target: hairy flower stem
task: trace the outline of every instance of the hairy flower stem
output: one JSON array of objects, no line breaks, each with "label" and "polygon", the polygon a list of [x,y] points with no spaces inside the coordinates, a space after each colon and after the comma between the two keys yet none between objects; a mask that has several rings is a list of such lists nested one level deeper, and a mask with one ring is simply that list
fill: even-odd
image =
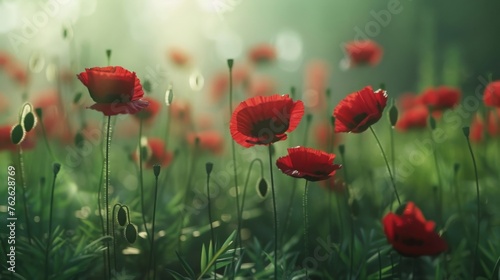
[{"label": "hairy flower stem", "polygon": [[[154,253],[154,248],[155,222],[156,211],[158,188],[158,178],[159,172],[158,170],[158,174],[157,175],[155,170],[155,189],[153,207],[152,227],[151,232],[151,241],[149,261],[149,264],[148,275],[151,270],[151,267],[154,262],[155,264]],[[154,265],[153,268],[153,280],[156,279],[156,269]],[[158,167],[156,167],[159,170],[159,165]]]},{"label": "hairy flower stem", "polygon": [[272,150],[272,144],[268,145],[269,161],[270,172],[271,180],[272,198],[274,217],[274,279],[278,279],[278,268],[277,263],[278,255],[278,219],[277,212],[276,199],[274,181],[273,177],[273,173]]},{"label": "hairy flower stem", "polygon": [[[395,148],[394,133],[394,129],[391,125],[390,127],[390,140],[391,148],[391,152],[392,170],[395,177],[396,175],[395,156]],[[393,208],[393,202],[394,196],[392,196],[391,199],[391,204],[390,209],[392,212]],[[373,184],[372,185],[373,187]]]},{"label": "hairy flower stem", "polygon": [[23,203],[24,214],[26,223],[26,229],[28,240],[30,245],[32,245],[31,230],[30,224],[30,220],[27,203],[26,187],[25,182],[24,165],[23,156],[23,152],[21,146],[22,145],[18,145],[18,162],[20,173],[19,171],[20,178],[19,176],[22,193]]},{"label": "hairy flower stem", "polygon": [[369,128],[374,136],[383,156],[386,166],[388,170],[392,185],[393,185],[394,194],[395,194],[398,201],[399,206],[401,205],[401,201],[398,193],[397,190],[394,177],[390,167],[388,161],[387,157],[383,149],[378,137],[372,127],[370,126]]},{"label": "hairy flower stem", "polygon": [[145,230],[148,237],[150,236],[150,234],[147,225],[145,216],[146,210],[145,212],[144,194],[144,190],[143,169],[143,157],[144,159],[143,150],[142,143],[141,143],[143,131],[143,120],[142,118],[140,119],[139,130],[139,178],[141,197],[141,214]]},{"label": "hairy flower stem", "polygon": [[467,132],[466,138],[468,147],[472,160],[474,168],[476,187],[476,192],[477,214],[477,220],[476,235],[475,246],[472,261],[472,277],[474,277],[475,273],[477,258],[479,244],[480,236],[480,197],[479,183],[477,166],[475,158],[470,142],[470,140]]},{"label": "hairy flower stem", "polygon": [[[309,252],[308,241],[309,243],[308,228],[309,227],[308,220],[308,211],[307,207],[308,197],[308,180],[306,180],[303,196],[303,205],[304,225],[304,252],[305,258],[308,258]],[[308,271],[306,266],[306,278],[308,278]]]},{"label": "hairy flower stem", "polygon": [[[109,153],[111,133],[111,116],[108,116],[107,120],[106,139],[105,163],[105,202],[106,232],[106,236],[110,236],[109,227],[110,220],[109,219]],[[107,260],[108,279],[112,278],[111,277],[111,270],[110,249],[109,240],[106,244]]]}]

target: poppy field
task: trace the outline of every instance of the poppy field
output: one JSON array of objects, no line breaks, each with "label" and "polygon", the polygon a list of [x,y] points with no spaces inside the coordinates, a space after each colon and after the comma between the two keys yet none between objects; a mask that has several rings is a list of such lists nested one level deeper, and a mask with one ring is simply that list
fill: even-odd
[{"label": "poppy field", "polygon": [[[424,2],[390,0],[385,3],[329,3],[299,4],[275,18],[275,4],[233,0],[193,1],[155,0],[128,4],[54,0],[43,2],[0,1],[0,14],[6,15],[0,36],[0,279],[492,279],[500,279],[500,70],[492,50],[500,44],[486,32],[497,20],[487,7],[471,28],[453,38],[454,25],[465,24],[456,17],[436,17],[445,6]],[[401,30],[414,34],[416,43],[401,40]],[[344,30],[326,33],[324,25]],[[429,14],[425,23],[413,14]],[[187,15],[197,18],[196,24],[184,21]],[[115,10],[114,23],[105,15]],[[261,11],[262,22],[254,22]]]}]

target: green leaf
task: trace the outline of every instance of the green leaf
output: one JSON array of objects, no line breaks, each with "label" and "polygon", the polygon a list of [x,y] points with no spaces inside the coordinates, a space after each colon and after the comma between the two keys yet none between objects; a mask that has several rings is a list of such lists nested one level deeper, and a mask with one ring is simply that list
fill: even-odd
[{"label": "green leaf", "polygon": [[182,266],[185,271],[189,276],[190,279],[194,279],[196,278],[195,274],[193,270],[182,256],[176,251],[176,254],[181,263]]},{"label": "green leaf", "polygon": [[207,260],[207,258],[205,246],[206,245],[202,244],[201,256],[200,261],[200,269],[203,270],[206,268]]}]

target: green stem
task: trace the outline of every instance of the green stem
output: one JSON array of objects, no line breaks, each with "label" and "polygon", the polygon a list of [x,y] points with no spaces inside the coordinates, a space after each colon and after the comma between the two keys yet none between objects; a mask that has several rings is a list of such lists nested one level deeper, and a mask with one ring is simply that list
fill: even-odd
[{"label": "green stem", "polygon": [[475,247],[472,260],[472,277],[474,277],[475,273],[477,256],[480,237],[480,196],[479,183],[477,166],[475,158],[470,142],[469,137],[466,137],[467,141],[468,148],[471,155],[472,160],[474,168],[476,187],[476,192],[477,214],[477,219],[476,236]]},{"label": "green stem", "polygon": [[[207,173],[206,187],[207,191],[208,211],[208,213],[210,228],[212,250],[214,252],[216,251],[215,244],[215,239],[213,223],[212,212],[211,204],[210,189],[209,185],[210,179],[210,173]],[[217,264],[215,261],[214,266],[214,278],[215,280],[217,276],[216,272],[217,268]]]},{"label": "green stem", "polygon": [[369,128],[374,136],[383,156],[386,166],[388,170],[392,185],[393,185],[394,193],[395,194],[398,201],[399,205],[401,205],[401,201],[398,194],[394,178],[385,153],[379,140],[379,139],[376,134],[372,127],[370,126]]},{"label": "green stem", "polygon": [[[236,193],[235,197],[236,203],[238,222],[237,228],[236,241],[234,245],[234,252],[236,255],[237,248],[241,246],[241,218],[239,199],[239,189],[237,171],[237,167],[235,147],[235,141],[231,141],[232,157],[233,165],[234,181]],[[233,85],[232,68],[233,60],[228,60],[229,76],[229,101],[230,117],[233,113]],[[234,274],[235,270],[233,270],[232,278],[234,278]]]},{"label": "green stem", "polygon": [[443,218],[442,216],[443,196],[443,187],[442,178],[439,165],[438,162],[437,151],[434,138],[433,139],[432,131],[430,131],[430,137],[432,141],[433,151],[433,156],[436,168],[436,170],[438,178],[438,207],[437,209],[439,221],[442,223]]},{"label": "green stem", "polygon": [[298,180],[293,180],[292,185],[292,189],[288,203],[286,214],[285,216],[284,227],[281,233],[280,239],[282,244],[284,239],[284,238],[290,224],[291,218],[293,214],[293,203],[295,199],[294,198],[296,193]]},{"label": "green stem", "polygon": [[349,205],[350,191],[348,176],[347,170],[345,166],[345,152],[342,147],[340,154],[343,165],[342,168],[344,175],[344,179],[346,187],[346,205],[349,210],[350,215],[348,216],[350,227],[350,254],[349,275],[348,279],[352,279],[353,269],[353,263],[354,241],[354,220],[353,222],[354,217],[352,214],[352,210]]},{"label": "green stem", "polygon": [[26,229],[29,242],[30,245],[32,245],[31,234],[30,220],[28,211],[27,202],[26,187],[25,182],[24,165],[23,156],[23,152],[21,146],[22,145],[18,145],[18,161],[20,172],[19,171],[20,177],[21,189],[22,191],[23,205],[26,223]]},{"label": "green stem", "polygon": [[50,206],[49,215],[48,234],[48,238],[45,253],[45,279],[48,279],[50,271],[49,270],[49,264],[48,266],[49,260],[49,251],[52,244],[52,230],[53,210],[53,203],[54,197],[55,183],[57,176],[57,172],[54,172],[54,175],[52,183],[51,193]]},{"label": "green stem", "polygon": [[141,214],[144,226],[147,236],[150,236],[149,230],[148,230],[145,216],[146,210],[145,212],[144,194],[144,190],[143,169],[143,149],[141,141],[142,140],[143,126],[143,119],[141,118],[140,117],[139,130],[139,177],[141,196]]},{"label": "green stem", "polygon": [[[391,152],[392,170],[394,172],[394,176],[396,176],[395,157],[395,153],[394,134],[394,129],[391,125],[390,127],[390,134]],[[390,209],[392,213],[393,207],[393,197],[392,196]]]},{"label": "green stem", "polygon": [[[154,195],[153,212],[152,222],[151,237],[151,243],[149,260],[149,264],[148,275],[151,268],[152,263],[154,263],[154,245],[155,225],[156,207],[157,203],[158,185],[158,175],[155,174],[155,191]],[[153,267],[153,279],[156,279],[156,269],[157,268]]]},{"label": "green stem", "polygon": [[[306,180],[305,187],[303,195],[303,205],[304,225],[304,252],[305,258],[309,258],[308,257],[309,250],[308,245],[309,238],[308,233],[308,226],[309,228],[308,221],[308,215],[307,211],[308,211],[307,207],[308,191],[308,180]],[[306,280],[308,277],[308,271],[306,266]]]},{"label": "green stem", "polygon": [[[107,121],[106,147],[105,156],[105,202],[106,232],[106,236],[110,236],[109,227],[109,222],[110,224],[109,215],[109,154],[110,142],[111,120],[111,116],[108,116]],[[111,277],[111,270],[110,249],[109,242],[106,242],[107,260],[108,275],[108,279],[112,278]]]},{"label": "green stem", "polygon": [[[247,177],[246,178],[244,187],[243,191],[241,208],[240,209],[240,214],[242,214],[243,213],[244,205],[246,197],[246,192],[250,177],[250,172],[251,174],[252,167],[255,162],[259,162],[260,163],[261,171],[261,177],[263,177],[263,163],[261,159],[257,158],[253,160],[252,161],[248,169]],[[239,218],[242,219],[242,217]]]},{"label": "green stem", "polygon": [[269,159],[269,163],[271,180],[272,198],[274,217],[274,279],[278,279],[278,268],[277,263],[278,255],[278,221],[277,214],[276,199],[274,181],[273,177],[273,173],[272,150],[272,145],[271,143],[268,147]]}]

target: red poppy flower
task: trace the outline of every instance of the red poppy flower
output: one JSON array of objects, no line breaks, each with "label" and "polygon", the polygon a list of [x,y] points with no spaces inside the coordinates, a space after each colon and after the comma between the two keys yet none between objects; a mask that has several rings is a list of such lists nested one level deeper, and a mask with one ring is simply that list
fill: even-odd
[{"label": "red poppy flower", "polygon": [[158,114],[161,108],[161,103],[156,100],[152,98],[148,97],[146,97],[142,99],[149,103],[149,106],[140,111],[132,116],[136,119],[139,120],[144,120],[147,124],[151,124],[156,115]]},{"label": "red poppy flower", "polygon": [[10,63],[11,59],[11,58],[10,54],[7,53],[3,51],[0,51],[0,67],[2,67]]},{"label": "red poppy flower", "polygon": [[255,63],[263,63],[272,61],[276,59],[276,52],[275,48],[271,45],[266,44],[262,44],[260,45],[254,46],[254,47],[250,49],[248,56],[250,60],[251,61]]},{"label": "red poppy flower", "polygon": [[[0,126],[0,151],[6,150],[9,151],[17,151],[18,147],[18,146],[12,143],[11,138],[11,133],[13,126],[9,125],[2,125],[4,126]],[[27,150],[35,148],[34,132],[32,131],[27,133],[20,145],[23,149]]]},{"label": "red poppy flower", "polygon": [[500,81],[495,81],[488,84],[484,92],[484,97],[483,95],[484,103],[485,105],[493,107],[500,107]]},{"label": "red poppy flower", "polygon": [[286,132],[291,132],[298,126],[304,113],[304,106],[302,101],[294,101],[287,95],[274,95],[266,97],[259,96],[248,99],[240,103],[233,113],[230,122],[230,130],[232,138],[239,144],[245,147],[250,147],[256,145],[267,145],[287,138]]},{"label": "red poppy flower", "polygon": [[471,142],[478,143],[483,141],[484,137],[484,129],[485,131],[484,123],[481,118],[479,114],[476,114],[472,120],[470,127],[470,133],[469,137],[471,141]]},{"label": "red poppy flower", "polygon": [[438,234],[434,232],[435,224],[433,221],[426,221],[420,209],[412,202],[408,202],[402,215],[400,216],[393,213],[388,213],[383,219],[384,231],[388,241],[393,247],[397,251],[402,255],[410,257],[415,257],[429,255],[435,255],[439,254],[447,249],[447,243]]},{"label": "red poppy flower", "polygon": [[189,133],[186,137],[187,142],[192,146],[193,146],[197,137],[199,140],[199,149],[211,152],[215,154],[221,154],[223,150],[224,146],[224,142],[223,137],[218,131],[205,131],[203,132],[193,133]]},{"label": "red poppy flower", "polygon": [[497,110],[493,110],[489,111],[488,116],[488,131],[490,135],[490,136],[495,137],[499,135],[500,135],[500,108],[495,109]]},{"label": "red poppy flower", "polygon": [[427,126],[427,122],[429,117],[429,113],[427,107],[421,105],[421,106],[414,107],[403,112],[399,118],[396,127],[398,130],[405,131],[415,128],[424,128]]},{"label": "red poppy flower", "polygon": [[190,60],[190,56],[185,51],[180,48],[170,48],[167,53],[168,59],[175,64],[179,66],[183,66],[188,64]]},{"label": "red poppy flower", "polygon": [[405,93],[401,95],[400,95],[397,100],[397,107],[402,110],[404,111],[423,105],[425,105],[422,100],[421,96],[413,94],[414,93]]},{"label": "red poppy flower", "polygon": [[358,66],[363,65],[369,65],[374,66],[380,62],[382,54],[382,50],[380,46],[375,42],[371,40],[363,40],[361,41],[354,41],[350,42],[345,45],[345,49],[348,57],[350,67]]},{"label": "red poppy flower", "polygon": [[110,116],[120,114],[134,114],[147,107],[149,103],[142,99],[144,92],[141,84],[135,73],[123,68],[119,66],[114,67],[109,66],[107,67],[102,67],[86,68],[85,71],[77,75],[78,79],[88,88],[91,98],[97,103],[89,107],[90,108],[101,112],[106,116]]},{"label": "red poppy flower", "polygon": [[421,97],[424,104],[430,107],[433,111],[435,110],[440,111],[453,108],[460,103],[461,93],[459,89],[445,86],[441,86],[436,88],[430,88],[424,91]]},{"label": "red poppy flower", "polygon": [[277,167],[284,173],[295,178],[303,178],[309,181],[318,181],[325,180],[331,177],[335,174],[336,170],[341,168],[341,165],[335,164],[333,162],[335,158],[335,154],[329,154],[319,150],[298,146],[300,147],[288,148],[288,155],[278,158],[276,162]]},{"label": "red poppy flower", "polygon": [[[146,168],[153,168],[154,165],[158,164],[164,167],[169,165],[173,159],[173,154],[165,150],[165,145],[162,139],[156,138],[147,138],[147,151],[145,157],[144,163]],[[132,156],[134,161],[139,162],[139,154],[137,150]]]},{"label": "red poppy flower", "polygon": [[387,99],[387,93],[383,90],[380,89],[374,92],[370,86],[368,86],[359,91],[350,94],[339,103],[334,110],[333,116],[335,117],[335,132],[350,132],[359,133],[364,131],[379,120],[386,105]]},{"label": "red poppy flower", "polygon": [[267,96],[272,95],[275,91],[275,85],[274,81],[270,78],[266,77],[257,77],[250,80],[250,84],[248,85],[247,92],[250,97],[261,96]]}]

